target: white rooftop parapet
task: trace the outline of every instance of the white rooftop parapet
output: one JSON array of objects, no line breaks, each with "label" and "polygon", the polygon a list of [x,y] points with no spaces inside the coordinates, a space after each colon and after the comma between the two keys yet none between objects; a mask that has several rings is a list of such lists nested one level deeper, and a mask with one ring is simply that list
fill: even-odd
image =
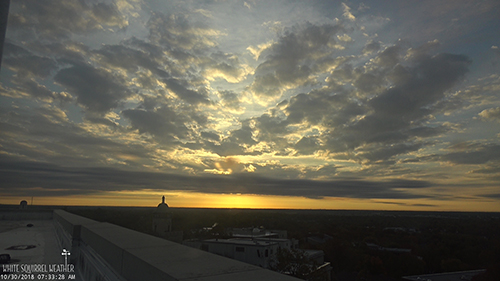
[{"label": "white rooftop parapet", "polygon": [[[295,278],[248,264],[206,252],[163,239],[118,226],[108,223],[101,223],[68,213],[57,209],[54,213],[54,220],[60,223],[65,232],[70,233],[72,238],[78,237],[78,245],[73,245],[102,258],[102,264],[111,268],[113,273],[117,274],[116,280],[187,280],[211,281],[220,280],[266,280],[287,281],[300,280]],[[78,249],[72,249],[72,253],[78,253]],[[86,256],[90,256],[87,252]]]}]

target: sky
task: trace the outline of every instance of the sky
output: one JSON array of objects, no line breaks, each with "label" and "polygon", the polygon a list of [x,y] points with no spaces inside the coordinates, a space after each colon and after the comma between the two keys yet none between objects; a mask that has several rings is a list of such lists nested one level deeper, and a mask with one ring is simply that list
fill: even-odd
[{"label": "sky", "polygon": [[448,211],[500,211],[500,3],[496,1],[435,0],[429,1],[254,1],[74,0],[16,0],[11,3],[0,75],[0,204],[18,204],[22,199],[41,205],[156,206],[164,194],[170,207],[401,210]]}]

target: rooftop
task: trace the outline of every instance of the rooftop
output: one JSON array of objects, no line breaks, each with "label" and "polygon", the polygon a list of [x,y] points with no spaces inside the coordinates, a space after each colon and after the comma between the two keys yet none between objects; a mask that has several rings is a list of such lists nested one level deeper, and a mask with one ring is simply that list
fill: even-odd
[{"label": "rooftop", "polygon": [[[0,217],[5,220],[0,220],[0,247],[4,249],[14,246],[24,245],[23,250],[2,250],[2,253],[9,253],[12,259],[11,263],[24,263],[28,264],[41,263],[63,263],[62,246],[68,237],[72,240],[76,239],[81,242],[72,245],[79,248],[67,249],[74,253],[71,258],[76,259],[78,254],[86,258],[85,250],[97,257],[96,261],[101,261],[99,266],[104,267],[117,274],[124,280],[197,280],[201,281],[224,280],[297,280],[297,279],[255,266],[192,248],[173,242],[108,223],[95,221],[60,210],[54,210],[51,218],[37,220],[23,219],[16,219],[16,216],[24,218],[29,217],[29,212],[22,210],[4,212],[0,209]],[[25,247],[33,244],[37,247]],[[27,227],[30,222],[33,227]],[[36,211],[31,213],[36,216]]]},{"label": "rooftop", "polygon": [[419,281],[470,281],[475,276],[486,271],[484,270],[472,270],[470,271],[465,271],[453,272],[433,274],[419,275],[409,276],[403,277],[404,280]]},{"label": "rooftop", "polygon": [[259,239],[259,240],[244,239],[238,238],[232,238],[228,239],[212,239],[204,240],[204,242],[220,243],[227,244],[248,245],[252,245],[250,246],[257,245],[265,246],[269,245],[273,245],[278,244],[274,241],[264,241]]},{"label": "rooftop", "polygon": [[[58,243],[54,225],[52,220],[22,220],[16,221],[0,220],[0,254],[9,254],[13,262],[21,264],[53,264],[65,262],[61,253],[62,250]],[[29,227],[26,225],[34,225]]]}]

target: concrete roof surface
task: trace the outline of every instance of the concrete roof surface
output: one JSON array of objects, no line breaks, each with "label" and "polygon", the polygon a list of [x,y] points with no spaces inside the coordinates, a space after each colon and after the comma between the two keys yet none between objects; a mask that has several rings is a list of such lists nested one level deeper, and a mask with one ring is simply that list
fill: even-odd
[{"label": "concrete roof surface", "polygon": [[[58,243],[53,221],[49,220],[23,220],[21,221],[0,221],[0,249],[0,254],[9,254],[13,262],[21,264],[59,264],[64,262],[64,257],[60,254],[62,252]],[[18,246],[21,245],[33,245],[37,247],[21,250],[6,250],[12,246]],[[34,225],[31,227],[26,227],[30,223]]]}]

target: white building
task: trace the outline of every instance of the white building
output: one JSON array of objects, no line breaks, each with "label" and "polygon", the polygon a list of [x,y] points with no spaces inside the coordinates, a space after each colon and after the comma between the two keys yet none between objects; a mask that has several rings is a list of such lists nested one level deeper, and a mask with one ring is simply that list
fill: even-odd
[{"label": "white building", "polygon": [[[258,229],[254,231],[250,229],[237,229],[236,235],[232,232],[233,238],[227,239],[191,240],[183,241],[183,244],[188,246],[233,259],[268,269],[275,265],[278,260],[277,257],[279,250],[288,250],[298,254],[303,253],[307,259],[312,270],[310,274],[311,280],[330,280],[332,268],[328,262],[324,262],[324,252],[319,250],[308,250],[298,249],[298,240],[292,239],[274,238],[276,234],[270,231],[262,231],[262,229]],[[286,234],[286,230],[280,233]],[[247,238],[240,238],[242,236]]]},{"label": "white building", "polygon": [[161,237],[174,242],[181,243],[183,238],[183,231],[172,231],[172,215],[169,209],[169,207],[165,202],[165,196],[163,196],[162,201],[153,212],[152,223],[152,229],[154,234]]},{"label": "white building", "polygon": [[158,235],[161,236],[165,236],[167,233],[172,231],[172,220],[168,205],[165,202],[165,196],[163,196],[162,201],[153,212],[152,225],[153,223],[153,232]]},{"label": "white building", "polygon": [[254,239],[252,240],[265,242],[265,241],[269,242],[273,242],[277,243],[280,249],[284,249],[288,250],[297,249],[298,247],[298,242],[300,242],[296,239],[292,239],[272,238],[264,238],[260,237],[258,238],[252,238]]},{"label": "white building", "polygon": [[280,246],[278,242],[274,241],[265,241],[254,239],[248,239],[232,238],[230,239],[212,239],[200,241],[199,240],[193,241],[184,241],[183,244],[191,247],[198,248],[205,251],[223,256],[265,268],[269,268],[271,263],[276,255]]}]

